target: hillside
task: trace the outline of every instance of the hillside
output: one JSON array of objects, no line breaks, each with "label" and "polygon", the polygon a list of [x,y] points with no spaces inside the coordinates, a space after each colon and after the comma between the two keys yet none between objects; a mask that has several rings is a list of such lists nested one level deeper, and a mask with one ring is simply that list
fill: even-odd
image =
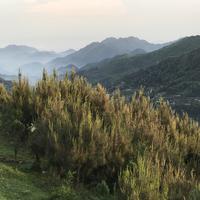
[{"label": "hillside", "polygon": [[34,48],[26,46],[14,45],[10,45],[8,46],[0,49],[0,64],[1,70],[4,74],[6,72],[10,74],[14,74],[14,72],[16,73],[21,66],[27,64],[31,62],[39,62],[44,63],[49,61],[57,56],[55,52],[40,51]]},{"label": "hillside", "polygon": [[59,53],[59,54],[60,57],[64,57],[74,53],[77,51],[73,49],[69,49],[67,50]]},{"label": "hillside", "polygon": [[163,61],[156,65],[143,70],[139,70],[138,72],[130,74],[124,77],[123,82],[125,83],[123,87],[128,89],[132,88],[136,89],[142,85],[148,88],[153,88],[156,93],[161,93],[165,95],[176,95],[178,94],[183,96],[192,97],[200,97],[200,92],[199,88],[200,84],[200,48],[188,53],[177,57],[169,58]]},{"label": "hillside", "polygon": [[169,58],[159,63],[158,65],[152,66],[148,68],[128,75],[123,78],[123,84],[120,84],[119,88],[120,88],[123,94],[130,95],[136,90],[142,86],[144,87],[147,92],[151,91],[152,97],[157,98],[160,96],[162,96],[168,100],[172,106],[177,111],[181,113],[186,112],[192,117],[200,121],[200,116],[199,112],[200,106],[200,93],[199,89],[200,85],[200,48],[191,52],[178,57]]},{"label": "hillside", "polygon": [[195,49],[200,48],[200,36],[193,36],[191,37],[187,37],[176,42],[168,46],[153,52],[142,55],[132,56],[122,56],[116,57],[112,59],[108,59],[98,63],[89,65],[83,67],[79,74],[80,74],[88,78],[88,80],[94,83],[99,82],[103,83],[106,87],[115,87],[119,85],[123,82],[124,77],[137,71],[141,69],[144,69],[157,64],[166,59],[170,57],[174,57],[179,56],[185,53],[187,53]]},{"label": "hillside", "polygon": [[100,84],[93,86],[84,79],[74,73],[60,81],[56,75],[48,76],[44,71],[42,79],[36,85],[31,87],[27,80],[21,79],[13,85],[12,91],[8,92],[1,85],[0,96],[0,196],[6,200],[25,199],[40,200],[44,199],[73,200],[113,200],[150,199],[154,200],[167,199],[200,199],[200,171],[199,167],[200,161],[200,127],[198,123],[189,118],[187,114],[180,116],[174,113],[168,103],[161,99],[156,105],[146,96],[142,90],[138,91],[132,96],[132,100],[128,102],[117,91],[111,96]]},{"label": "hillside", "polygon": [[133,37],[128,37],[130,38],[118,38],[120,39],[112,38],[108,38],[104,40],[101,42],[95,42],[90,44],[76,52],[70,55],[63,58],[58,58],[48,63],[48,65],[51,67],[49,68],[66,66],[68,64],[73,64],[77,66],[77,67],[81,67],[89,63],[95,63],[107,58],[111,58],[117,55],[125,54],[130,53],[137,49],[143,49],[143,50],[148,52],[156,50],[168,44],[152,44],[144,40],[141,40],[137,38]]}]

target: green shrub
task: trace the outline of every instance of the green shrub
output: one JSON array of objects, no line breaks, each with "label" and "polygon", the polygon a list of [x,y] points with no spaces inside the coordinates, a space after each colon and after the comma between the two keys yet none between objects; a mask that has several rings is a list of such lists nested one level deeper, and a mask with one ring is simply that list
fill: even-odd
[{"label": "green shrub", "polygon": [[52,192],[51,199],[54,200],[80,200],[80,198],[78,194],[70,187],[72,186],[67,185],[64,185],[60,186]]},{"label": "green shrub", "polygon": [[108,186],[105,181],[101,181],[103,182],[97,184],[96,188],[96,192],[102,196],[108,196],[110,194],[110,190]]},{"label": "green shrub", "polygon": [[188,199],[191,200],[196,200],[200,199],[200,183],[198,186],[189,193],[189,195]]},{"label": "green shrub", "polygon": [[159,164],[158,163],[154,163],[146,157],[141,157],[140,155],[137,159],[137,163],[133,163],[123,171],[120,175],[119,179],[120,189],[123,197],[128,200],[136,199],[140,200],[141,199],[159,199],[157,200],[164,199],[168,199],[168,187],[164,180],[162,180],[162,176]]},{"label": "green shrub", "polygon": [[66,172],[74,172],[73,177],[74,182],[89,185],[98,183],[97,190],[103,194],[108,194],[109,190],[105,183],[109,185],[111,192],[113,185],[118,185],[124,199],[160,199],[187,198],[198,194],[197,184],[199,184],[200,140],[200,127],[198,123],[190,119],[187,114],[181,117],[172,110],[168,103],[162,99],[155,105],[151,102],[150,98],[145,96],[143,90],[137,91],[129,102],[118,91],[111,95],[107,93],[105,88],[99,84],[93,87],[83,78],[72,74],[71,78],[67,77],[63,80],[58,80],[55,74],[49,77],[44,71],[42,80],[33,87],[29,86],[28,81],[19,77],[19,81],[14,84],[12,91],[8,93],[5,89],[0,88],[2,106],[1,113],[2,124],[8,125],[6,131],[15,143],[16,150],[20,147],[28,147],[34,157],[38,167],[42,168],[45,161],[45,169],[59,179],[69,178],[67,183],[56,192],[65,196],[73,194],[71,190],[71,180]]}]

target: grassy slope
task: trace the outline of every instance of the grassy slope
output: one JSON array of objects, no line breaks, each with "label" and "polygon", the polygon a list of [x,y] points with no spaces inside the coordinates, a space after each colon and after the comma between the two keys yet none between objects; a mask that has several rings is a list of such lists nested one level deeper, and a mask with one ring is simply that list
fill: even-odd
[{"label": "grassy slope", "polygon": [[[4,137],[0,136],[0,158],[6,158],[8,162],[0,162],[0,200],[8,200],[27,199],[31,200],[42,199],[49,199],[49,195],[48,188],[45,183],[45,177],[42,177],[36,174],[25,172],[23,168],[28,167],[28,163],[24,164],[16,164],[11,162],[13,159],[13,150],[11,146],[7,140]],[[19,159],[26,159],[28,155],[20,153],[22,154],[19,155]]]},{"label": "grassy slope", "polygon": [[40,199],[48,199],[49,197],[48,192],[45,190],[44,183],[41,188],[41,184],[36,176],[29,174],[23,172],[17,169],[13,166],[11,166],[4,164],[0,164],[0,175],[1,173],[0,180],[0,199],[2,200],[13,199],[27,199],[31,200]]},{"label": "grassy slope", "polygon": [[[26,153],[24,151],[19,153],[19,160],[27,160],[21,164],[12,163],[14,156],[12,147],[8,140],[0,134],[0,200],[46,200],[44,199],[53,200],[57,199],[62,200],[112,200],[112,197],[110,195],[102,196],[95,191],[91,192],[81,187],[75,190],[66,184],[63,184],[59,181],[47,175],[34,172],[30,171],[31,161],[32,163],[30,156]],[[6,158],[7,161],[2,161],[3,158]]]}]

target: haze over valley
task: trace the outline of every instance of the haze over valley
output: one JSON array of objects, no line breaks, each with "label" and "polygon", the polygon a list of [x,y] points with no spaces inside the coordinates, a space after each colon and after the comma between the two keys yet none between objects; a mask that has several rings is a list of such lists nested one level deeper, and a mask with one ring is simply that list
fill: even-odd
[{"label": "haze over valley", "polygon": [[[200,35],[181,38],[175,41],[172,41],[161,44],[154,44],[136,37],[120,38],[109,37],[100,42],[93,42],[78,50],[70,49],[62,52],[50,51],[42,51],[32,47],[20,45],[10,45],[0,49],[0,76],[5,82],[7,86],[11,85],[10,81],[17,80],[19,71],[27,78],[33,86],[42,76],[44,69],[51,75],[55,69],[60,79],[64,79],[66,73],[70,74],[72,70],[85,77],[93,84],[100,83],[104,85],[111,93],[118,88],[127,98],[140,88],[144,86],[146,92],[151,91],[152,98],[156,99],[162,96],[169,100],[172,106],[180,113],[187,111],[190,115],[196,119],[200,119],[200,115],[195,110],[199,106],[200,96],[197,88],[200,83],[197,78],[195,82],[193,76],[198,77],[198,72],[197,70],[198,64],[197,60],[194,64],[192,59],[185,60],[186,56],[193,55],[194,52],[198,59],[198,49],[200,49]],[[180,68],[184,73],[183,66],[190,67],[184,78],[184,74],[180,73]],[[170,66],[176,74],[170,74],[170,70],[167,74],[162,75]],[[172,63],[169,66],[165,66],[168,62]],[[177,82],[173,77],[177,76]],[[191,80],[188,79],[191,73]],[[186,62],[191,62],[187,66]],[[168,77],[167,81],[162,82]],[[183,76],[182,80],[179,76]]]},{"label": "haze over valley", "polygon": [[[120,39],[112,38],[108,38],[100,42],[94,42],[76,51],[72,49],[67,50],[62,52],[48,51],[41,51],[33,47],[18,45],[9,45],[5,47],[0,49],[0,68],[1,78],[4,74],[5,79],[7,80],[11,79],[18,74],[19,70],[21,70],[22,74],[30,79],[34,82],[40,78],[42,74],[43,69],[46,69],[51,74],[54,68],[59,71],[59,68],[67,67],[69,65],[74,65],[77,69],[82,67],[87,64],[101,61],[107,58],[111,58],[118,55],[128,54],[132,55],[137,54],[144,53],[156,50],[168,44],[153,44],[143,40],[133,37],[127,38],[118,38]],[[69,66],[69,72],[71,69]]]},{"label": "haze over valley", "polygon": [[0,200],[188,200],[200,200],[200,20],[200,0],[194,0],[147,0],[0,0],[0,22],[1,26],[0,49]]}]

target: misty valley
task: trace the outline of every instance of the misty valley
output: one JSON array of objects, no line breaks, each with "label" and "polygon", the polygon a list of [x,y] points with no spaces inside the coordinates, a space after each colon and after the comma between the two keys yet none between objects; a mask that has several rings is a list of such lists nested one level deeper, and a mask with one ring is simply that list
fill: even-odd
[{"label": "misty valley", "polygon": [[42,51],[32,47],[17,45],[10,45],[0,49],[0,194],[0,199],[6,200],[23,199],[96,200],[139,200],[147,199],[151,200],[170,199],[200,199],[200,55],[200,35],[183,38],[165,43],[155,44],[135,37],[119,38],[110,37],[100,42],[93,42],[78,50],[70,49],[62,52]]}]

